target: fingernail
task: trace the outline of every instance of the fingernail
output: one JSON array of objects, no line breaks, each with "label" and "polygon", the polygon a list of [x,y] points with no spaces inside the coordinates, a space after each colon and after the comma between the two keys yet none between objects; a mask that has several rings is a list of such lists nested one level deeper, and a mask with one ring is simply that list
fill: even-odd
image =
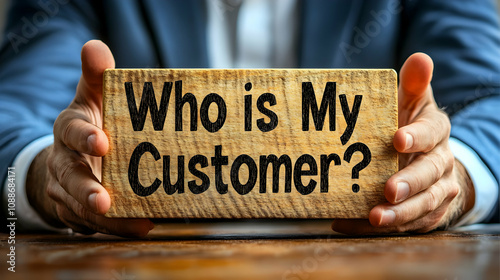
[{"label": "fingernail", "polygon": [[381,220],[379,225],[384,226],[386,226],[392,224],[395,220],[396,216],[394,211],[390,210],[386,210],[384,211],[383,211]]},{"label": "fingernail", "polygon": [[396,197],[396,201],[394,202],[398,203],[402,201],[408,197],[410,189],[409,188],[409,184],[406,182],[398,182],[397,184]]},{"label": "fingernail", "polygon": [[88,136],[87,141],[87,150],[90,154],[93,151],[96,144],[96,135],[94,134],[90,134],[92,135]]},{"label": "fingernail", "polygon": [[408,149],[412,148],[413,144],[413,140],[414,140],[412,135],[408,133],[406,135],[406,143],[405,150],[410,150]]},{"label": "fingernail", "polygon": [[88,203],[93,212],[98,212],[97,201],[97,193],[93,193],[89,195],[88,199]]}]

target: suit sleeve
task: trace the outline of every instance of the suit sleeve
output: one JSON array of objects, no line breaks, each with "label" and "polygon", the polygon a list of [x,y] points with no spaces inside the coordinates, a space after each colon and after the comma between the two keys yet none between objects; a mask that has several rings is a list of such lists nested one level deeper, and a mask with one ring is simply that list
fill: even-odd
[{"label": "suit sleeve", "polygon": [[[7,173],[7,169],[12,163],[17,154],[27,145],[40,137],[51,134],[54,121],[61,111],[66,108],[73,98],[81,72],[80,51],[83,44],[90,39],[98,36],[98,23],[97,16],[90,1],[78,1],[31,0],[29,1],[12,1],[0,50],[0,188],[3,188]],[[7,206],[2,205],[2,215]]]},{"label": "suit sleeve", "polygon": [[[401,33],[404,38],[400,60],[401,62],[414,52],[424,52],[430,55],[434,61],[435,67],[432,85],[436,101],[450,116],[452,125],[451,136],[461,141],[474,150],[489,169],[496,179],[497,187],[500,180],[500,115],[498,111],[500,107],[500,30],[494,0],[441,1],[429,1],[416,2],[410,1],[405,2],[404,16]],[[492,222],[498,222],[498,198],[497,196],[495,208],[486,220]]]}]

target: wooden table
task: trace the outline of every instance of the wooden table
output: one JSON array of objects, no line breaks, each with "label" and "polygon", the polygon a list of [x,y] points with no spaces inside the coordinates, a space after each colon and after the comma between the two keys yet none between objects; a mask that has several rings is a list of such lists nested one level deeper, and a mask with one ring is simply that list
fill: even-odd
[{"label": "wooden table", "polygon": [[191,221],[159,224],[145,239],[128,239],[98,234],[94,235],[16,234],[16,273],[9,272],[5,261],[8,252],[7,235],[1,234],[1,264],[0,279],[92,279],[96,280],[169,279],[386,279],[496,279],[500,279],[500,225],[477,226],[467,227],[456,230],[419,235],[402,235],[386,237],[350,237],[331,232],[329,221],[268,221],[196,222]]}]

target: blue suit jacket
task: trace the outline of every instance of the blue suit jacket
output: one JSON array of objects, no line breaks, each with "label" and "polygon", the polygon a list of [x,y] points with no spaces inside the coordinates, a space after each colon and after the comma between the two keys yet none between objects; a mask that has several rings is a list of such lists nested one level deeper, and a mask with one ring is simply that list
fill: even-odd
[{"label": "blue suit jacket", "polygon": [[[500,179],[500,84],[500,30],[493,0],[443,1],[361,1],[301,1],[300,16],[300,46],[297,54],[300,67],[315,68],[400,68],[405,59],[414,52],[422,51],[430,55],[436,64],[432,84],[436,100],[451,116],[452,124],[451,135],[466,143],[476,151],[498,180]],[[0,182],[4,182],[7,169],[21,149],[36,138],[52,133],[53,122],[58,115],[72,100],[80,74],[80,49],[87,40],[99,38],[107,43],[114,54],[117,67],[168,67],[179,68],[208,66],[205,25],[206,13],[203,0],[163,1],[146,0],[142,1],[77,1],[60,4],[56,1],[13,1],[0,54]],[[498,209],[495,209],[496,216],[493,220],[498,221]]]}]

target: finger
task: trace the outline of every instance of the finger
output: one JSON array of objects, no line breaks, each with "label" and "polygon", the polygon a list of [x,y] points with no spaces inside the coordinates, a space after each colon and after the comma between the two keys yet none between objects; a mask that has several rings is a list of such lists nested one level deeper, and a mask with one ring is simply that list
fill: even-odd
[{"label": "finger", "polygon": [[423,106],[434,102],[430,85],[431,78],[432,80],[433,64],[432,59],[427,55],[423,53],[415,53],[406,60],[400,71],[400,79],[398,95],[399,95],[398,101],[399,109],[399,125],[404,125],[414,118],[419,112]]},{"label": "finger", "polygon": [[406,96],[418,96],[422,94],[427,88],[432,78],[433,68],[433,62],[431,58],[425,53],[415,53],[408,58],[403,65],[400,72],[400,87]]},{"label": "finger", "polygon": [[153,223],[147,219],[113,219],[93,214],[89,212],[85,213],[83,218],[78,215],[71,209],[58,205],[62,210],[58,210],[59,217],[63,222],[75,231],[84,234],[92,234],[98,232],[128,237],[142,237],[147,235],[149,231],[153,229],[154,227]]},{"label": "finger", "polygon": [[334,220],[332,224],[332,230],[337,232],[346,234],[351,235],[390,235],[413,232],[416,233],[425,233],[434,230],[439,225],[435,218],[433,218],[429,215],[424,217],[408,223],[403,225],[396,226],[380,227],[373,227],[368,220],[340,219]]},{"label": "finger", "polygon": [[105,69],[114,68],[115,66],[115,62],[112,54],[108,46],[101,41],[97,40],[90,40],[82,48],[81,54],[82,66],[82,77],[80,81],[75,100],[82,102],[92,101],[93,103],[98,105],[102,104],[102,94],[103,74]]},{"label": "finger", "polygon": [[423,152],[425,153],[430,151],[440,143],[446,141],[449,137],[451,126],[450,121],[447,115],[434,106],[429,106],[424,109],[426,112],[421,113],[411,124],[401,127],[395,134],[393,141],[394,146],[398,152],[405,153]]},{"label": "finger", "polygon": [[64,145],[73,150],[94,156],[102,156],[106,154],[109,147],[107,135],[98,127],[88,121],[86,116],[78,113],[74,110],[67,110],[59,116],[54,125],[54,134],[57,139],[61,140]]},{"label": "finger", "polygon": [[98,232],[123,236],[145,236],[150,230],[154,228],[154,224],[148,219],[115,219],[107,218],[101,215],[97,215],[88,211],[75,199],[66,193],[65,190],[59,187],[53,189],[50,195],[57,201],[57,209],[59,218],[67,225],[77,232],[85,234],[90,234]]},{"label": "finger", "polygon": [[446,206],[444,205],[439,208],[434,212],[430,214],[399,227],[400,229],[408,232],[419,233],[425,233],[429,232],[438,228],[443,217],[445,213]]},{"label": "finger", "polygon": [[416,195],[409,198],[403,202],[395,205],[389,203],[378,205],[371,210],[369,216],[369,220],[372,225],[376,227],[389,227],[400,226],[418,219],[431,213],[443,205],[449,204],[450,199],[446,199],[452,196],[451,193],[438,182],[424,191]]},{"label": "finger", "polygon": [[337,219],[332,222],[332,229],[336,232],[342,233],[350,235],[376,235],[392,233],[397,232],[393,228],[383,227],[376,227],[372,226],[368,220],[358,219]]},{"label": "finger", "polygon": [[64,224],[70,228],[75,232],[83,234],[88,235],[96,233],[96,231],[89,228],[85,226],[75,222],[76,221],[74,213],[71,209],[68,209],[65,205],[61,204],[57,204],[56,207],[57,214],[59,218]]},{"label": "finger", "polygon": [[69,209],[63,213],[65,221],[67,221],[70,227],[81,233],[88,234],[91,232],[97,232],[122,236],[127,237],[145,237],[154,227],[153,223],[148,219],[136,219],[114,218],[109,218],[88,212],[79,213],[81,216]]},{"label": "finger", "polygon": [[[51,172],[55,175],[56,179],[62,188],[82,206],[96,214],[103,214],[107,212],[111,204],[109,195],[92,172],[85,158],[76,153],[67,150],[61,149],[58,155],[55,159],[55,164],[51,166]],[[63,195],[60,193],[54,193],[54,195]]]},{"label": "finger", "polygon": [[[77,204],[76,200],[69,195],[59,184],[58,182],[51,182],[47,188],[48,196],[56,202],[56,210],[58,218],[67,226],[76,232],[84,234],[92,234],[96,232],[87,227],[75,222],[75,218],[67,212],[75,213],[73,209]],[[79,207],[80,209],[83,207]]]},{"label": "finger", "polygon": [[434,151],[426,154],[422,154],[419,156],[410,164],[389,178],[385,185],[385,196],[388,201],[393,204],[399,203],[410,197],[411,197],[430,187],[441,179],[445,173],[449,172],[453,169],[454,159],[453,155],[448,149],[438,148]]},{"label": "finger", "polygon": [[102,233],[117,235],[127,237],[144,237],[154,228],[154,224],[148,219],[128,218],[109,218],[102,216],[89,213],[90,216],[84,222],[87,226],[98,231]]}]

